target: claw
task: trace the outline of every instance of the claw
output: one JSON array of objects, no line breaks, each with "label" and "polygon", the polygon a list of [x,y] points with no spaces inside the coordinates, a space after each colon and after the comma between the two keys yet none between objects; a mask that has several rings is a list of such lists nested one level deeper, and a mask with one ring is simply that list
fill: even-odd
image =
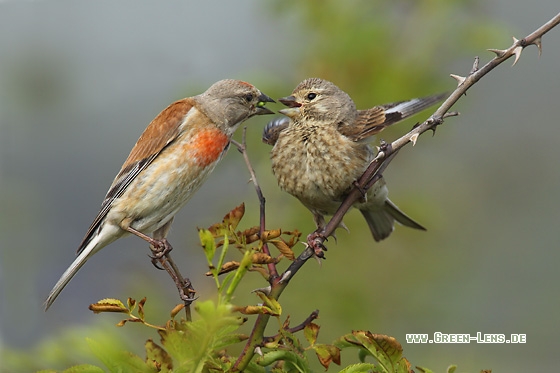
[{"label": "claw", "polygon": [[164,269],[157,262],[167,254],[172,251],[173,248],[166,238],[160,240],[156,240],[149,246],[152,251],[153,255],[148,255],[151,259],[152,264],[158,269],[162,270]]},{"label": "claw", "polygon": [[312,232],[307,238],[307,244],[313,249],[315,256],[321,259],[326,259],[324,252],[325,251],[327,251],[327,247],[322,243],[328,239],[321,234],[317,232]]}]

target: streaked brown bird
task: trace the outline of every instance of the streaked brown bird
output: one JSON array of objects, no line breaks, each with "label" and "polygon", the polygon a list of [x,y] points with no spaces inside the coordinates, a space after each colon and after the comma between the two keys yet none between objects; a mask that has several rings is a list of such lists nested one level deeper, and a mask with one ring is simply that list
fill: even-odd
[{"label": "streaked brown bird", "polygon": [[264,105],[274,101],[251,84],[239,80],[225,79],[217,82],[202,94],[180,100],[171,104],[153,119],[138,140],[109,189],[98,214],[91,225],[78,249],[78,256],[57,282],[45,302],[45,308],[49,308],[66,285],[91,256],[114,241],[130,234],[136,235],[151,244],[164,243],[175,215],[200,187],[228,149],[232,135],[241,123],[255,115],[272,114]]},{"label": "streaked brown bird", "polygon": [[[298,198],[312,213],[317,227],[322,228],[326,224],[324,216],[334,214],[354,184],[363,173],[375,155],[373,148],[368,144],[372,136],[380,132],[385,128],[423,110],[441,100],[446,94],[437,95],[378,106],[365,110],[358,110],[350,96],[331,82],[317,78],[303,80],[289,96],[278,100],[289,108],[278,111],[286,116],[272,121],[264,128],[263,141],[274,146],[271,152],[272,170],[281,189]],[[394,221],[415,229],[425,230],[425,228],[403,213],[388,197],[388,190],[382,177],[368,190],[363,199],[354,204],[364,217],[375,240],[379,241],[388,237],[394,229]]]}]

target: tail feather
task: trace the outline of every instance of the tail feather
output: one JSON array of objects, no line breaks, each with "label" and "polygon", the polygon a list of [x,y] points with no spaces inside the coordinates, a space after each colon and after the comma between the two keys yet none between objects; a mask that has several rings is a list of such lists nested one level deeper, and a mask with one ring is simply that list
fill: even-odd
[{"label": "tail feather", "polygon": [[89,242],[72,263],[66,270],[54,286],[44,303],[45,307],[45,311],[49,309],[60,293],[68,283],[91,256],[106,245],[100,245],[100,237],[98,234],[93,240]]},{"label": "tail feather", "polygon": [[383,210],[377,210],[361,209],[360,211],[364,217],[376,242],[378,242],[388,237],[392,232],[394,228],[394,218],[389,214]]},{"label": "tail feather", "polygon": [[374,238],[374,240],[378,242],[388,237],[392,232],[394,228],[394,224],[395,220],[401,224],[408,227],[421,230],[426,230],[424,227],[409,217],[388,199],[387,199],[383,208],[384,209],[360,209],[360,211],[364,217]]},{"label": "tail feather", "polygon": [[427,229],[421,225],[408,216],[403,212],[391,201],[388,198],[385,203],[385,209],[396,221],[405,226],[416,229],[423,230]]}]

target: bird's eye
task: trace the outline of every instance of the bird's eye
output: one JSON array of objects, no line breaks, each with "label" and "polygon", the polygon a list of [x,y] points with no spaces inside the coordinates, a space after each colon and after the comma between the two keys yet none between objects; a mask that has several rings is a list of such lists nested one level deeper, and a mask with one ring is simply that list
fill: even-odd
[{"label": "bird's eye", "polygon": [[317,97],[316,93],[310,92],[312,93],[308,93],[307,95],[307,99],[310,100],[312,100]]},{"label": "bird's eye", "polygon": [[251,102],[252,101],[254,97],[253,94],[249,94],[251,93],[247,94],[244,97],[244,98],[247,102]]}]

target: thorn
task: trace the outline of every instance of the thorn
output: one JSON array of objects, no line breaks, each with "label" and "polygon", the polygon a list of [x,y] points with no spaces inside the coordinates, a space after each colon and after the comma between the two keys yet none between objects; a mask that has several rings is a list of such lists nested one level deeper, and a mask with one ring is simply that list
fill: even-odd
[{"label": "thorn", "polygon": [[256,348],[255,346],[254,353],[260,356],[264,356],[263,352],[262,351],[261,347],[257,346]]},{"label": "thorn", "polygon": [[472,74],[476,72],[477,70],[478,72],[479,62],[479,58],[480,57],[476,56],[474,62],[473,61],[473,66],[470,72],[470,74]]},{"label": "thorn", "polygon": [[458,82],[458,86],[462,85],[465,82],[466,78],[458,75],[452,74],[449,75]]},{"label": "thorn", "polygon": [[532,44],[536,45],[538,49],[539,53],[539,57],[541,57],[542,53],[542,41],[540,36],[539,38],[535,39],[535,40]]},{"label": "thorn", "polygon": [[289,280],[291,278],[292,274],[292,272],[290,271],[286,271],[282,276],[280,279],[278,283],[282,283]]},{"label": "thorn", "polygon": [[267,296],[270,295],[271,290],[271,286],[266,286],[268,287],[255,289],[251,292],[256,293],[258,292],[266,294]]},{"label": "thorn", "polygon": [[505,50],[495,49],[487,49],[487,50],[496,54],[497,56],[497,58],[499,58],[503,57],[506,52]]},{"label": "thorn", "polygon": [[432,137],[434,137],[436,133],[437,126],[434,126],[431,128],[432,132]]},{"label": "thorn", "polygon": [[420,134],[416,133],[412,135],[410,139],[411,143],[412,141],[413,146],[415,145],[417,140],[419,136],[419,135]]},{"label": "thorn", "polygon": [[515,54],[515,59],[512,65],[512,67],[515,66],[520,57],[522,50],[523,52],[523,48],[522,46],[518,46],[513,50],[514,56]]},{"label": "thorn", "polygon": [[456,111],[452,111],[452,112],[445,113],[443,116],[443,118],[453,117],[455,116],[459,116],[460,114],[460,113]]}]

